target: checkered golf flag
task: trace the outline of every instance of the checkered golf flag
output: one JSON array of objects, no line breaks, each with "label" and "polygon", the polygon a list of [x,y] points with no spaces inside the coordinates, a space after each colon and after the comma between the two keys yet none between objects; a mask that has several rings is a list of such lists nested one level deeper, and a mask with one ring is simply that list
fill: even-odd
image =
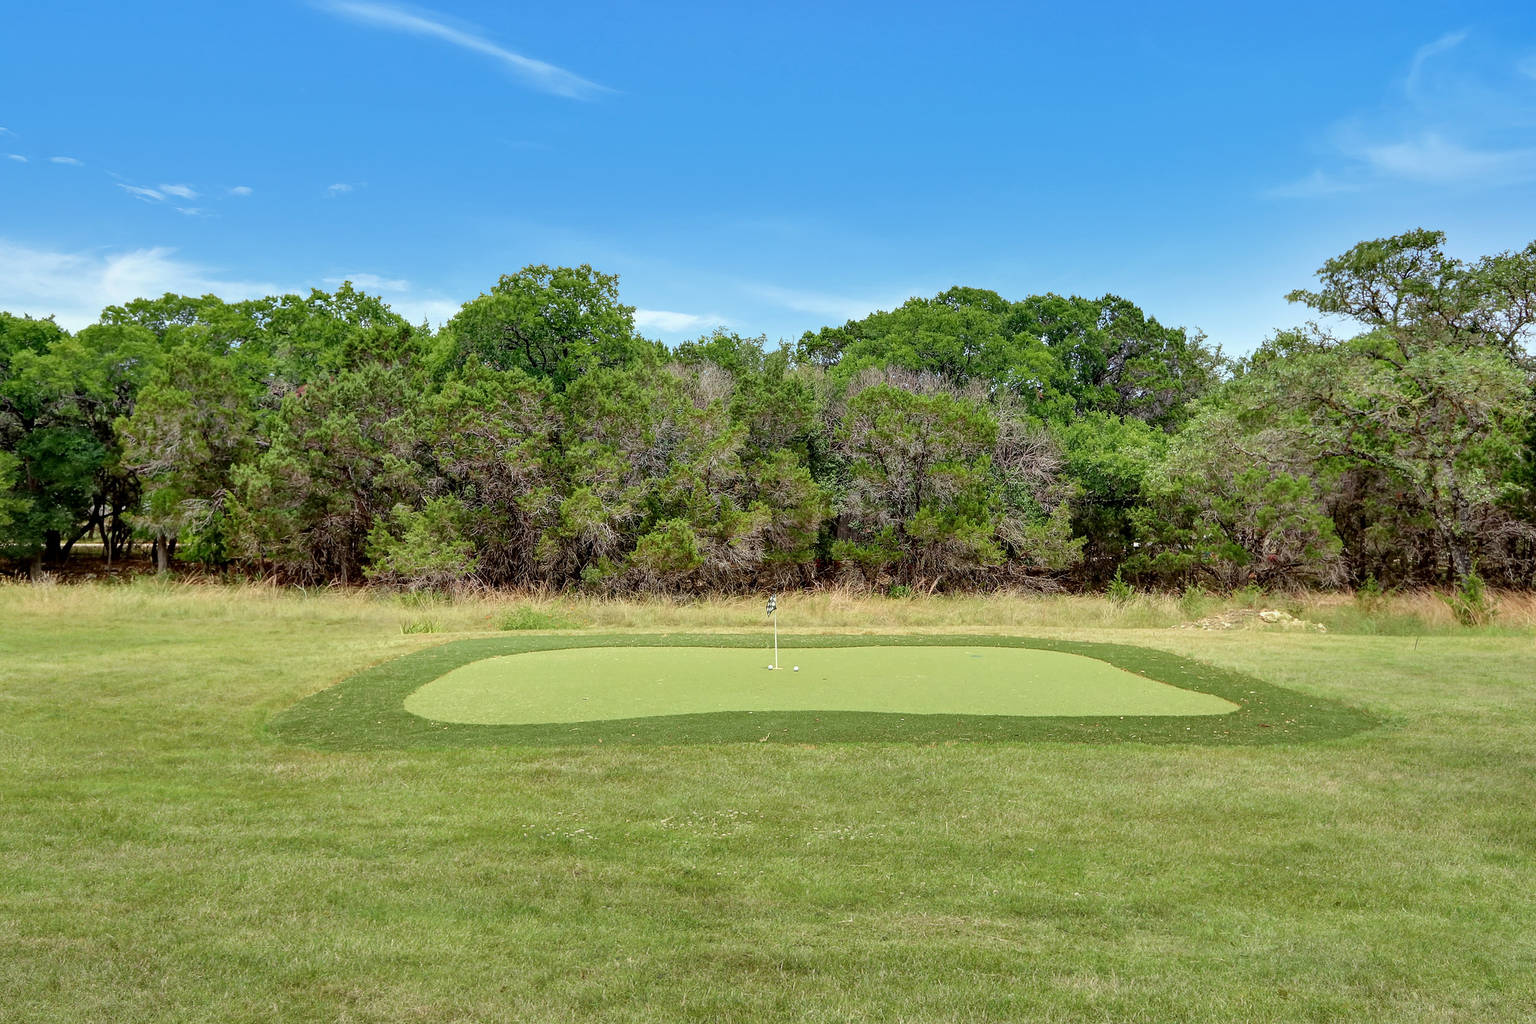
[{"label": "checkered golf flag", "polygon": [[771,594],[768,600],[766,608],[766,614],[772,616],[776,610],[776,595]]}]

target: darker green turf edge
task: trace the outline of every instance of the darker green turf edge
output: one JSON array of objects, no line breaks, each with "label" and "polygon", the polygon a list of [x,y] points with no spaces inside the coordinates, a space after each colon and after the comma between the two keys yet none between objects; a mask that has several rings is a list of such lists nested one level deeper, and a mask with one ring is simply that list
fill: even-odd
[{"label": "darker green turf edge", "polygon": [[763,643],[756,635],[591,635],[525,635],[452,641],[377,664],[303,700],[275,716],[267,725],[269,735],[290,743],[326,750],[623,744],[691,744],[771,741],[788,743],[1001,741],[1120,742],[1238,745],[1306,742],[1348,736],[1378,724],[1374,717],[1333,700],[1305,695],[1249,676],[1160,651],[1135,646],[999,636],[793,636],[783,638],[781,649],[870,646],[991,646],[1046,650],[1087,656],[1167,684],[1220,697],[1239,705],[1235,712],[1206,716],[1040,717],[964,715],[908,715],[878,712],[727,712],[561,724],[479,725],[435,722],[406,712],[402,703],[409,693],[455,668],[485,658],[533,651],[590,647],[631,646],[755,647]]}]

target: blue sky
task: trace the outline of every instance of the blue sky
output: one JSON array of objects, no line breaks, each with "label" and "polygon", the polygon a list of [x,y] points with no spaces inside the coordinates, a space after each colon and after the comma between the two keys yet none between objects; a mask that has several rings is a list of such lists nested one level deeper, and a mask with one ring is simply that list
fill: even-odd
[{"label": "blue sky", "polygon": [[1125,295],[1165,322],[1202,329],[1230,351],[1245,352],[1272,330],[1305,319],[1280,297],[1353,242],[1424,225],[1448,231],[1452,252],[1469,257],[1528,244],[1536,235],[1536,4],[1238,4],[551,4],[318,2],[258,4],[14,4],[0,87],[0,308],[84,324],[106,303],[171,290],[245,296],[357,281],[412,318],[440,321],[503,274],[530,263],[587,263],[616,274],[646,333],[675,343],[718,324],[777,340],[962,283],[1016,297],[1037,292]]}]

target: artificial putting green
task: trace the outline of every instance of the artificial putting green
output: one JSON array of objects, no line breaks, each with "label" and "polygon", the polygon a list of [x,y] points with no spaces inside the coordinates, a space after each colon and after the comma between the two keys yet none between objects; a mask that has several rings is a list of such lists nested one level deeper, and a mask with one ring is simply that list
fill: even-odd
[{"label": "artificial putting green", "polygon": [[[1000,636],[898,636],[798,635],[785,637],[781,664],[801,664],[804,677],[818,659],[842,652],[879,650],[900,665],[934,648],[1075,655],[1142,678],[1139,687],[1179,689],[1179,701],[1213,699],[1203,713],[1120,713],[929,713],[904,702],[902,710],[778,709],[683,710],[675,702],[667,712],[590,720],[479,723],[443,721],[410,712],[431,694],[415,695],[440,679],[470,665],[511,655],[523,658],[539,652],[606,651],[602,657],[679,659],[679,651],[729,649],[752,665],[767,665],[761,635],[585,634],[527,634],[452,641],[383,662],[316,693],[277,715],[268,726],[274,737],[316,748],[336,750],[605,744],[944,742],[1124,742],[1243,745],[1323,740],[1349,735],[1376,724],[1371,716],[1326,698],[1304,695],[1257,678],[1145,647]],[[790,673],[748,668],[776,684],[796,685]],[[577,680],[595,688],[600,678]]]},{"label": "artificial putting green", "polygon": [[853,712],[1025,716],[1176,715],[1226,714],[1239,705],[1209,694],[1174,687],[1079,654],[1005,647],[901,647],[869,646],[793,653],[800,671],[781,659],[780,671],[768,671],[761,650],[710,647],[590,648],[541,651],[483,659],[452,670],[407,696],[404,710],[434,721],[482,725],[524,725],[735,712]]}]

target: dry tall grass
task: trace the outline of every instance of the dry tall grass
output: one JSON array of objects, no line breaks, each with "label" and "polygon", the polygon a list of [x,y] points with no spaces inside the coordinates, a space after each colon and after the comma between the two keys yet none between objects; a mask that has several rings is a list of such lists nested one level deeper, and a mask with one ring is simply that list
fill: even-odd
[{"label": "dry tall grass", "polygon": [[[762,597],[717,597],[688,601],[659,598],[612,599],[550,594],[400,594],[376,590],[329,588],[305,590],[258,584],[229,585],[143,578],[124,584],[37,585],[0,582],[0,637],[8,615],[68,617],[88,613],[124,620],[194,619],[211,623],[257,617],[310,624],[374,622],[382,629],[416,633],[488,632],[505,628],[578,627],[609,629],[751,629],[766,626]],[[1388,594],[1368,603],[1339,592],[1287,595],[1139,594],[1120,604],[1101,596],[1006,594],[891,598],[837,589],[784,593],[779,602],[780,629],[890,630],[917,629],[1025,631],[1035,629],[1107,630],[1168,628],[1245,609],[1276,608],[1335,632],[1377,634],[1463,631],[1440,594],[1430,591]],[[1489,632],[1536,631],[1536,593],[1504,592],[1495,595],[1499,611]],[[1246,619],[1238,627],[1264,628]]]}]

